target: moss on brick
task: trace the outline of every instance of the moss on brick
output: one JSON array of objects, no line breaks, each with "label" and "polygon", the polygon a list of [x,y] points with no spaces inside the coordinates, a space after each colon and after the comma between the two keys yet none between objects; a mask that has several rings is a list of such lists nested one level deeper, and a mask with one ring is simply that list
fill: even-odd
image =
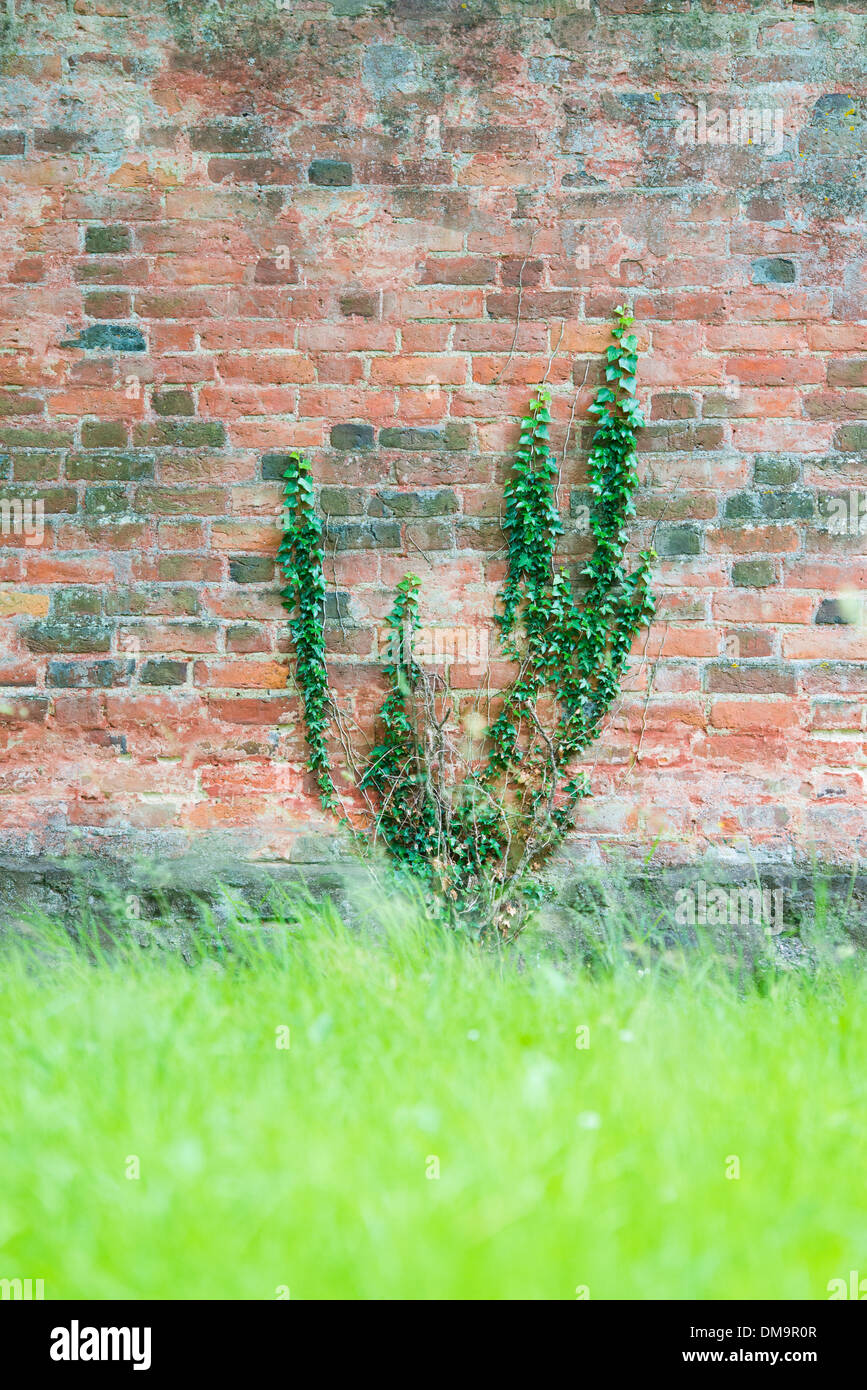
[{"label": "moss on brick", "polygon": [[90,254],[119,254],[131,250],[131,232],[129,227],[118,225],[112,226],[88,226],[85,231],[85,253]]},{"label": "moss on brick", "polygon": [[378,549],[395,550],[399,548],[401,541],[399,523],[382,520],[369,520],[365,522],[332,524],[329,530],[339,550],[363,550]]},{"label": "moss on brick", "polygon": [[377,490],[377,498],[381,503],[385,515],[416,517],[429,517],[455,514],[458,510],[458,502],[456,494],[449,488],[433,488],[404,491],[389,488]]},{"label": "moss on brick", "polygon": [[328,187],[348,187],[352,185],[353,179],[353,171],[350,163],[331,159],[319,159],[312,162],[308,170],[308,180],[311,184]]},{"label": "moss on brick", "polygon": [[797,277],[795,264],[790,260],[777,257],[762,257],[752,261],[752,282],[757,285],[790,284],[794,283]]},{"label": "moss on brick", "polygon": [[358,516],[364,514],[369,495],[360,489],[351,487],[341,487],[325,486],[321,488],[319,502],[320,509],[326,518],[336,516]]},{"label": "moss on brick", "polygon": [[64,619],[80,616],[100,616],[102,612],[102,590],[92,586],[73,586],[54,593],[52,600],[52,616],[57,619]]},{"label": "moss on brick", "polygon": [[128,443],[127,426],[121,421],[85,421],[82,425],[82,446],[86,449],[122,448]]},{"label": "moss on brick", "polygon": [[701,552],[701,538],[699,533],[694,527],[662,524],[659,528],[657,535],[656,548],[660,556],[673,558],[697,555]]},{"label": "moss on brick", "polygon": [[133,443],[137,446],[147,446],[160,447],[171,446],[188,448],[209,447],[218,447],[225,444],[225,426],[219,422],[198,421],[188,424],[177,424],[167,420],[156,424],[137,425],[133,434]]},{"label": "moss on brick", "polygon": [[835,432],[834,441],[834,447],[844,452],[867,452],[867,424],[849,424],[841,427]]},{"label": "moss on brick", "polygon": [[8,500],[12,501],[32,499],[41,501],[46,515],[75,512],[77,507],[77,497],[75,489],[59,485],[43,487],[27,484],[23,486],[6,483],[0,486],[0,500]]},{"label": "moss on brick", "polygon": [[12,456],[0,454],[0,478],[13,478],[17,481],[50,481],[58,477],[61,467],[61,454],[57,452],[39,451],[33,453],[16,451]]},{"label": "moss on brick", "polygon": [[379,296],[373,293],[361,291],[348,291],[341,295],[339,302],[340,310],[342,314],[349,317],[356,316],[366,318],[376,318],[379,311]]},{"label": "moss on brick", "polygon": [[290,457],[289,453],[276,452],[263,455],[261,467],[262,477],[264,481],[282,481],[290,463]]},{"label": "moss on brick", "polygon": [[775,567],[773,562],[768,559],[739,561],[735,562],[732,568],[732,579],[735,586],[760,588],[772,585],[775,581]]},{"label": "moss on brick", "polygon": [[379,436],[379,445],[384,448],[412,451],[458,451],[468,449],[470,440],[468,427],[449,423],[444,429],[434,429],[415,427],[392,427],[380,429]]},{"label": "moss on brick", "polygon": [[760,486],[788,486],[798,481],[801,473],[801,462],[799,458],[786,455],[779,456],[767,455],[756,456],[754,467],[754,482]]},{"label": "moss on brick", "polygon": [[193,416],[195,412],[195,403],[190,393],[181,389],[174,388],[155,392],[152,398],[152,402],[155,413],[160,416]]},{"label": "moss on brick", "polygon": [[73,453],[68,456],[66,470],[69,479],[102,482],[146,481],[154,477],[154,459],[152,455],[134,452],[95,452],[89,453]]},{"label": "moss on brick", "polygon": [[13,447],[32,449],[58,449],[67,448],[73,443],[70,431],[58,429],[42,429],[26,427],[2,427],[0,431],[0,446],[6,445]]},{"label": "moss on brick", "polygon": [[34,623],[24,630],[23,635],[27,647],[34,653],[97,653],[110,651],[113,625],[103,620],[87,617],[65,620],[51,619]]},{"label": "moss on brick", "polygon": [[153,686],[174,687],[184,685],[187,679],[188,667],[187,663],[182,661],[155,661],[147,661],[141,669],[140,678],[141,684]]},{"label": "moss on brick", "polygon": [[0,418],[19,415],[41,414],[44,408],[44,404],[39,398],[26,395],[19,391],[14,390],[10,391],[0,391]]},{"label": "moss on brick", "polygon": [[107,660],[101,661],[49,662],[47,670],[47,684],[52,687],[64,689],[99,688],[111,688],[128,684],[136,663],[131,660]]},{"label": "moss on brick", "polygon": [[88,291],[85,296],[84,307],[85,314],[90,317],[102,320],[120,319],[128,316],[131,312],[131,299],[129,293],[122,291]]},{"label": "moss on brick", "polygon": [[268,556],[238,556],[230,558],[229,565],[230,578],[237,584],[264,583],[270,582],[274,579],[275,571],[275,560]]},{"label": "moss on brick", "polygon": [[146,351],[146,342],[141,330],[134,325],[99,323],[90,325],[80,331],[77,337],[61,341],[60,347],[111,352],[137,353]]},{"label": "moss on brick", "polygon": [[727,499],[725,507],[726,520],[751,522],[764,521],[811,519],[815,516],[815,500],[811,492],[791,488],[779,491],[757,491],[737,493]]},{"label": "moss on brick", "polygon": [[244,0],[243,5],[225,5],[222,0],[165,0],[177,49],[189,61],[210,66],[243,63],[255,66],[273,61],[287,46],[294,29],[291,10],[279,9],[273,0]]},{"label": "moss on brick", "polygon": [[374,431],[372,426],[363,423],[345,422],[333,426],[330,432],[330,443],[332,448],[340,450],[351,451],[368,450],[374,448]]},{"label": "moss on brick", "polygon": [[84,506],[85,514],[94,519],[105,517],[115,520],[119,516],[125,515],[131,511],[131,503],[123,487],[106,486],[104,487],[89,487],[85,489]]}]

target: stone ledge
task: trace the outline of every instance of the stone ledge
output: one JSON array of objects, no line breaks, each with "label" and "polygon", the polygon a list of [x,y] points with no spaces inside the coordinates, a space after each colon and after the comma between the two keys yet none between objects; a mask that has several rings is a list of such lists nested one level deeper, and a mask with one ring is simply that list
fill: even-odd
[{"label": "stone ledge", "polygon": [[[553,894],[534,929],[533,938],[569,955],[580,952],[581,935],[609,924],[633,923],[652,933],[657,945],[691,936],[693,926],[706,926],[721,950],[742,949],[752,958],[762,940],[773,934],[784,958],[794,961],[804,954],[801,943],[815,932],[842,935],[857,949],[867,949],[867,870],[766,859],[759,863],[708,855],[677,867],[629,862],[577,866],[565,855],[548,874]],[[34,912],[71,924],[85,905],[98,917],[122,914],[125,901],[134,900],[134,920],[161,919],[188,926],[198,919],[200,905],[206,904],[217,923],[225,921],[237,904],[270,921],[286,892],[303,886],[316,898],[331,898],[348,922],[358,918],[358,904],[378,892],[370,869],[345,850],[336,838],[309,836],[298,838],[288,859],[254,859],[227,856],[225,846],[200,848],[158,863],[125,855],[29,855],[9,853],[0,856],[0,935],[16,932]],[[768,929],[754,918],[760,910],[770,913]]]}]

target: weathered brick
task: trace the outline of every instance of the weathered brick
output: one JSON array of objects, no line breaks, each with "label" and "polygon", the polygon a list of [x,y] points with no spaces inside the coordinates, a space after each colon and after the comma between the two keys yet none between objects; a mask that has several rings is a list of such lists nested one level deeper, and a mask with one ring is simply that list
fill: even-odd
[{"label": "weathered brick", "polygon": [[352,165],[348,162],[330,159],[317,159],[312,162],[308,171],[308,179],[311,184],[329,187],[350,187],[353,182],[353,174]]},{"label": "weathered brick", "polygon": [[174,388],[154,392],[152,398],[153,409],[158,416],[193,416],[195,412],[195,403],[190,393],[181,389]]},{"label": "weathered brick", "polygon": [[867,386],[867,358],[854,359],[830,360],[827,367],[827,377],[829,386],[854,387],[862,387]]},{"label": "weathered brick", "polygon": [[144,663],[139,677],[141,684],[145,685],[165,687],[173,687],[185,685],[187,681],[188,663],[180,661],[162,661],[152,660]]},{"label": "weathered brick", "polygon": [[796,265],[789,259],[778,257],[761,257],[752,262],[752,280],[754,284],[764,285],[769,284],[787,284],[794,283],[797,278]]},{"label": "weathered brick", "polygon": [[81,437],[82,445],[85,449],[123,448],[128,442],[127,426],[121,421],[85,421],[82,425]]},{"label": "weathered brick", "polygon": [[147,345],[141,329],[134,325],[100,323],[89,325],[81,330],[76,337],[61,342],[61,347],[72,348],[80,348],[93,351],[133,353],[145,352]]},{"label": "weathered brick", "polygon": [[701,536],[699,531],[692,527],[662,524],[657,535],[656,547],[659,555],[673,557],[698,555],[701,551]]},{"label": "weathered brick", "polygon": [[154,456],[141,452],[100,451],[87,453],[73,453],[68,456],[66,465],[67,475],[71,480],[84,479],[90,481],[121,482],[142,480],[152,478],[154,474]]},{"label": "weathered brick", "polygon": [[469,435],[465,426],[450,424],[439,430],[417,427],[390,427],[379,430],[379,443],[382,448],[406,450],[463,450],[469,447]]},{"label": "weathered brick", "polygon": [[457,512],[458,508],[457,498],[453,490],[444,488],[407,491],[384,488],[377,490],[376,497],[382,505],[383,514],[401,517],[423,517],[447,515]]},{"label": "weathered brick", "polygon": [[234,122],[213,122],[194,127],[190,130],[190,142],[192,150],[219,153],[244,153],[253,152],[267,148],[267,138],[257,123],[245,118]]},{"label": "weathered brick", "polygon": [[332,426],[330,433],[331,448],[350,451],[365,450],[373,448],[374,444],[374,432],[372,426],[362,423],[343,423]]},{"label": "weathered brick", "polygon": [[275,560],[267,556],[243,556],[231,557],[229,563],[229,571],[231,580],[236,584],[269,583],[273,580],[275,571]]},{"label": "weathered brick", "polygon": [[716,694],[764,695],[783,695],[793,697],[797,689],[797,678],[793,668],[771,663],[749,664],[742,662],[710,664],[706,667],[706,691]]},{"label": "weathered brick", "polygon": [[85,230],[85,251],[89,254],[115,254],[128,252],[131,248],[131,232],[128,226],[117,225],[110,226],[88,226]]},{"label": "weathered brick", "polygon": [[67,689],[96,688],[107,688],[121,686],[127,684],[134,669],[134,662],[108,660],[91,662],[85,661],[65,662],[49,661],[47,671],[47,684],[53,687]]},{"label": "weathered brick", "polygon": [[845,452],[867,452],[867,424],[852,424],[842,426],[834,435],[834,447]]},{"label": "weathered brick", "polygon": [[795,488],[778,491],[765,491],[743,492],[732,495],[725,502],[725,519],[749,522],[767,520],[813,519],[816,508],[815,499],[812,493]]},{"label": "weathered brick", "polygon": [[380,298],[377,294],[363,291],[347,291],[340,296],[339,304],[341,313],[349,317],[354,316],[369,318],[376,318],[379,312]]},{"label": "weathered brick", "polygon": [[784,456],[761,455],[756,457],[754,465],[754,481],[757,487],[766,486],[788,486],[798,481],[801,473],[801,461],[798,457]]},{"label": "weathered brick", "polygon": [[36,653],[91,653],[108,652],[110,648],[113,625],[103,620],[83,617],[64,620],[48,620],[32,624],[22,635],[29,649]]},{"label": "weathered brick", "polygon": [[54,592],[52,603],[53,617],[60,619],[81,616],[98,616],[102,614],[103,606],[103,591],[96,587],[75,586]]},{"label": "weathered brick", "polygon": [[333,523],[329,529],[332,537],[337,548],[351,550],[379,549],[390,550],[399,548],[401,539],[400,534],[400,526],[394,522],[373,519],[357,523]]},{"label": "weathered brick", "polygon": [[827,598],[822,600],[816,613],[814,621],[820,625],[848,625],[858,621],[858,610],[853,611],[853,605],[834,598]]},{"label": "weathered brick", "polygon": [[25,150],[25,132],[18,130],[2,129],[0,133],[0,157],[9,157],[23,155]]},{"label": "weathered brick", "polygon": [[732,567],[732,582],[738,586],[759,588],[771,585],[776,581],[774,562],[768,560],[736,561]]},{"label": "weathered brick", "polygon": [[133,445],[160,447],[172,446],[185,448],[218,447],[225,443],[226,433],[225,425],[220,422],[197,421],[187,424],[164,421],[157,424],[135,425],[133,432]]}]

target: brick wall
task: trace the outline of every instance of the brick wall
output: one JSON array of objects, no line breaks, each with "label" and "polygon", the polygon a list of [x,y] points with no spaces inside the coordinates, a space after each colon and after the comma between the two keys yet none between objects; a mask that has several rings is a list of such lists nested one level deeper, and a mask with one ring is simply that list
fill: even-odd
[{"label": "brick wall", "polygon": [[425,621],[451,656],[456,700],[472,691],[502,572],[501,490],[530,388],[545,375],[555,388],[555,442],[563,457],[564,555],[578,572],[584,554],[586,423],[613,306],[630,296],[643,349],[639,390],[647,411],[634,542],[658,548],[658,623],[638,644],[624,696],[590,758],[596,799],[585,804],[575,853],[620,846],[683,861],[714,844],[784,858],[811,852],[840,861],[866,845],[867,643],[859,603],[867,569],[867,344],[863,226],[865,1],[766,4],[763,0],[467,0],[334,0],[295,4],[275,46],[263,0],[235,1],[244,52],[178,51],[178,29],[159,0],[18,0],[19,25],[5,45],[0,89],[0,499],[10,503],[0,544],[0,832],[6,854],[58,853],[79,836],[84,847],[176,855],[197,844],[231,855],[285,856],[320,817],[306,775],[274,569],[283,454],[296,446],[311,452],[328,521],[329,637],[335,682],[366,719],[379,697],[376,654],[393,584],[410,568],[424,579]]}]

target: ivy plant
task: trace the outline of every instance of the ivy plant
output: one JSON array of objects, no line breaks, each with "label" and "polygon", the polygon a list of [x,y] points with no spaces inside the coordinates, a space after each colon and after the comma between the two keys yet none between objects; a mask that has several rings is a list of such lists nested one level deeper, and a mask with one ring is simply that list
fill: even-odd
[{"label": "ivy plant", "polygon": [[329,685],[326,663],[324,626],[326,589],[323,568],[324,558],[322,525],[317,511],[310,462],[298,452],[292,452],[285,475],[282,537],[277,557],[285,580],[280,594],[290,615],[290,629],[295,655],[295,680],[303,698],[309,769],[314,773],[325,809],[338,809],[327,743],[327,734],[333,714],[333,701]]},{"label": "ivy plant", "polygon": [[327,750],[329,729],[336,731],[346,757],[348,779],[363,801],[364,815],[343,817],[362,847],[384,846],[398,871],[420,880],[454,923],[513,936],[542,892],[539,868],[575,825],[578,802],[589,793],[588,780],[575,763],[598,735],[600,723],[616,697],[635,637],[655,613],[651,584],[652,550],[641,551],[633,569],[625,562],[637,479],[635,441],[644,420],[636,398],[637,344],[630,313],[619,307],[606,356],[605,379],[589,409],[597,421],[589,456],[591,556],[579,575],[583,591],[576,596],[568,568],[557,563],[556,548],[563,529],[557,504],[558,467],[551,445],[550,389],[538,388],[522,425],[513,470],[504,493],[508,565],[496,617],[504,655],[513,663],[514,675],[495,711],[488,710],[469,753],[443,680],[428,673],[416,656],[421,580],[409,573],[398,585],[389,621],[389,658],[383,669],[388,691],[379,713],[377,742],[362,759],[329,687],[325,661],[322,533],[308,460],[295,453],[286,474],[284,534],[280,549],[295,657],[295,678],[304,700],[309,759],[326,808],[340,807]]}]

